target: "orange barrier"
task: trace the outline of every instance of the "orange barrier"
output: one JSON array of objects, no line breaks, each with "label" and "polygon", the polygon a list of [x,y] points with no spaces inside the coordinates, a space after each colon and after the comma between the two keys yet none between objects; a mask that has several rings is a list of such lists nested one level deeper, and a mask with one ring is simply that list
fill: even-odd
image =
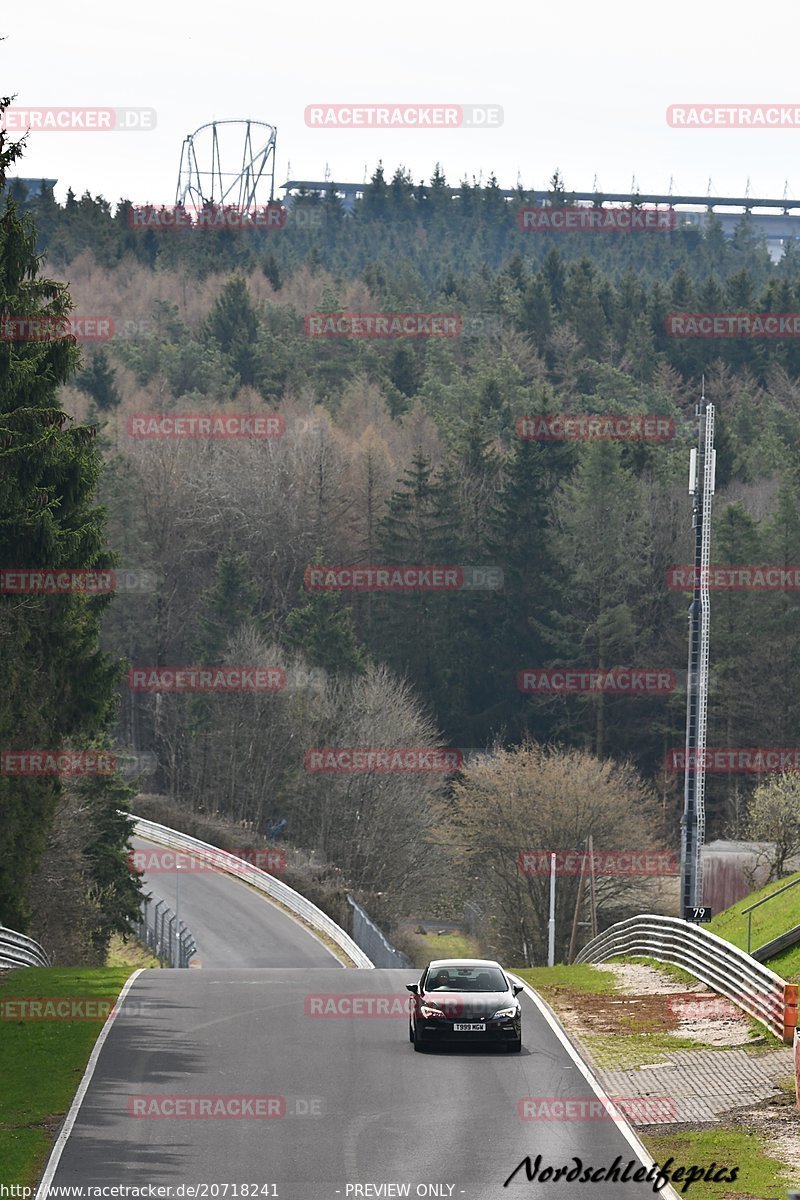
[{"label": "orange barrier", "polygon": [[790,983],[784,983],[784,1024],[783,1039],[786,1044],[792,1044],[798,1024],[798,984]]}]

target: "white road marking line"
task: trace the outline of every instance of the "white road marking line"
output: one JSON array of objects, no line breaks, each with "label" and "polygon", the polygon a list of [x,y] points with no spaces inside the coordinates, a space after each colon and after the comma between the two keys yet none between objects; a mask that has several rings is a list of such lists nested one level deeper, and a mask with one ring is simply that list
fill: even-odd
[{"label": "white road marking line", "polygon": [[[655,1165],[655,1161],[628,1122],[624,1114],[619,1111],[608,1096],[588,1066],[581,1058],[545,1001],[522,979],[506,972],[509,977],[522,986],[525,994],[532,1000],[563,1045],[573,1061],[597,1095],[619,1119],[617,1123],[620,1130],[641,1163],[649,1169]],[[671,1200],[682,1200],[669,1182],[658,1194],[662,1197],[667,1197]]]},{"label": "white road marking line", "polygon": [[52,1150],[36,1194],[36,1200],[47,1200],[50,1188],[61,1157],[78,1115],[82,1103],[91,1082],[101,1050],[131,986],[146,968],[139,968],[129,977],[102,1028],[90,1056],[82,1079]]}]

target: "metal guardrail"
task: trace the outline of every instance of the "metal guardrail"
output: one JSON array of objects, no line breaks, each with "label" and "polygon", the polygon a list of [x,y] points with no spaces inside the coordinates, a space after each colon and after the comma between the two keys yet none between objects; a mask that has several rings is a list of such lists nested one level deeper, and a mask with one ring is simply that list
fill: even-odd
[{"label": "metal guardrail", "polygon": [[714,934],[696,925],[677,918],[647,914],[630,918],[611,926],[589,942],[576,957],[576,962],[593,963],[624,955],[647,956],[685,969],[763,1024],[786,1043],[791,1044],[797,1025],[798,985],[789,983],[746,953]]},{"label": "metal guardrail", "polygon": [[133,926],[137,938],[150,948],[163,965],[175,968],[188,968],[197,947],[191,932],[181,920],[176,934],[177,916],[162,899],[154,903],[151,895],[144,898],[140,912],[139,920]]},{"label": "metal guardrail", "polygon": [[128,813],[133,818],[135,835],[171,849],[181,851],[195,858],[208,860],[215,869],[240,879],[268,895],[311,926],[316,931],[324,934],[342,949],[355,967],[371,968],[375,965],[350,936],[331,918],[305,897],[270,874],[238,858],[231,851],[225,851],[187,835]]},{"label": "metal guardrail", "polygon": [[348,894],[346,899],[353,909],[352,932],[353,938],[369,957],[376,967],[408,969],[411,965],[409,958],[390,944],[381,930],[352,896]]},{"label": "metal guardrail", "polygon": [[0,967],[5,969],[32,966],[46,967],[50,965],[50,960],[41,945],[33,939],[0,925]]}]

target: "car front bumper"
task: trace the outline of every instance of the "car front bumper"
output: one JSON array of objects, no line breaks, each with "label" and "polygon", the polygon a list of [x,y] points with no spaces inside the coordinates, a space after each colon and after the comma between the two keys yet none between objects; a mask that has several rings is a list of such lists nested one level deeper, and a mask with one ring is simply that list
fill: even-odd
[{"label": "car front bumper", "polygon": [[[474,1022],[467,1018],[461,1018],[457,1021],[445,1018],[420,1018],[416,1022],[419,1040],[426,1044],[443,1043],[455,1044],[460,1043],[493,1043],[500,1044],[518,1041],[521,1037],[521,1020],[510,1018],[498,1020],[485,1020],[476,1018]],[[456,1031],[454,1025],[463,1023],[483,1023],[487,1027],[481,1031]]]}]

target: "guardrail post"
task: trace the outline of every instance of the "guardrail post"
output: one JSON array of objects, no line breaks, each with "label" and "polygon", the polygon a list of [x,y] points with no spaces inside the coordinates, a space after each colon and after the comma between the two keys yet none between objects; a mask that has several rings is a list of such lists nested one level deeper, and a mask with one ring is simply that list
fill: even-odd
[{"label": "guardrail post", "polygon": [[785,983],[784,990],[783,1039],[785,1044],[792,1044],[798,1024],[798,985],[793,983]]}]

